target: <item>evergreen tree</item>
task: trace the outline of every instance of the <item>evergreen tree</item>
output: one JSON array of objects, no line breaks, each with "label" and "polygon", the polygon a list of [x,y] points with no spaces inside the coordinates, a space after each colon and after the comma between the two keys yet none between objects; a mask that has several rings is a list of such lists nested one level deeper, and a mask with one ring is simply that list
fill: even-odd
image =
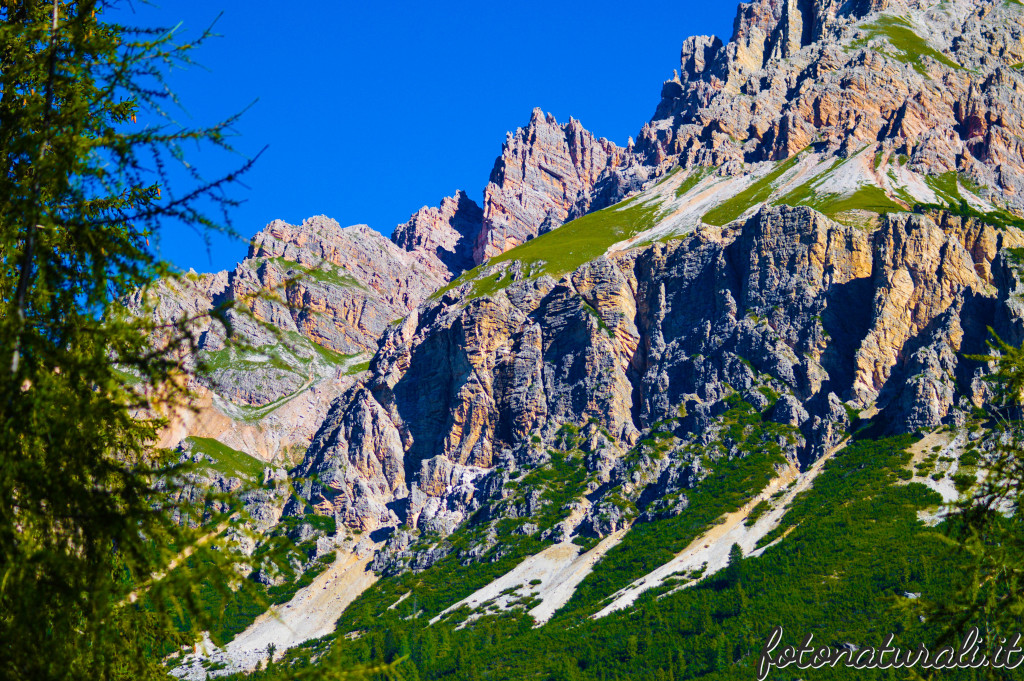
[{"label": "evergreen tree", "polygon": [[724,579],[728,587],[734,586],[740,582],[743,557],[743,552],[739,544],[734,543],[730,549],[727,567],[724,572]]},{"label": "evergreen tree", "polygon": [[171,613],[184,614],[199,627],[205,622],[189,583],[167,567],[187,548],[208,568],[192,577],[227,584],[231,555],[206,548],[200,531],[172,523],[175,469],[159,459],[151,445],[164,422],[159,415],[186,398],[181,358],[195,341],[188,323],[162,328],[123,312],[124,298],[170,272],[157,258],[149,240],[168,219],[203,230],[216,226],[199,206],[232,206],[219,192],[232,176],[208,183],[194,171],[181,192],[167,182],[169,162],[183,161],[182,143],[205,141],[226,149],[227,122],[211,128],[189,130],[171,124],[142,126],[138,116],[158,117],[172,99],[161,78],[168,65],[188,63],[190,50],[203,40],[179,46],[172,31],[135,31],[103,19],[114,3],[101,0],[3,0],[0,9],[0,239],[0,585],[0,679],[144,679],[165,677],[158,658],[192,637],[177,634]]},{"label": "evergreen tree", "polygon": [[[996,337],[990,345],[994,353],[970,358],[991,363],[995,370],[989,378],[995,396],[987,407],[987,419],[992,431],[978,453],[961,455],[960,465],[964,466],[974,458],[983,474],[979,483],[962,496],[955,515],[946,524],[957,549],[969,570],[956,576],[959,580],[955,593],[939,602],[923,601],[927,618],[947,624],[941,642],[962,637],[970,627],[979,627],[981,636],[991,643],[1020,631],[1024,617],[1024,465],[1024,423],[1021,419],[1024,406],[1024,347],[1013,347]],[[1003,672],[988,668],[979,671],[984,678],[1002,678]],[[929,565],[924,563],[923,574],[929,573]]]},{"label": "evergreen tree", "polygon": [[632,634],[627,637],[625,654],[627,660],[631,661],[637,657],[638,653],[638,637]]}]

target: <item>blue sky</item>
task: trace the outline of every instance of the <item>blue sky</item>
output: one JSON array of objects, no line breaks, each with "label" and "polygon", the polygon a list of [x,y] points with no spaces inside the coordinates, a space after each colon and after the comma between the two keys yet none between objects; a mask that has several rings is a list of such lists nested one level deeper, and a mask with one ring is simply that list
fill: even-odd
[{"label": "blue sky", "polygon": [[[295,223],[310,215],[325,214],[345,225],[364,223],[387,235],[414,211],[462,188],[478,203],[507,131],[526,124],[535,105],[551,113],[561,122],[573,116],[594,133],[622,145],[652,116],[662,84],[678,66],[679,46],[688,35],[711,33],[728,39],[735,13],[734,3],[652,0],[645,2],[464,2],[314,1],[289,3],[224,0],[158,0],[150,5],[134,0],[134,18],[119,10],[116,19],[147,26],[183,24],[184,37],[195,38],[215,19],[218,36],[193,54],[202,67],[174,72],[169,80],[187,110],[177,115],[183,124],[211,124],[253,104],[235,128],[234,145],[244,156],[266,151],[232,196],[245,202],[231,214],[235,229],[248,239],[275,217]],[[159,242],[160,254],[180,267],[206,271],[230,268],[246,254],[246,243],[216,236],[211,250],[192,231],[168,224]],[[189,158],[210,176],[243,160],[199,153]]]}]

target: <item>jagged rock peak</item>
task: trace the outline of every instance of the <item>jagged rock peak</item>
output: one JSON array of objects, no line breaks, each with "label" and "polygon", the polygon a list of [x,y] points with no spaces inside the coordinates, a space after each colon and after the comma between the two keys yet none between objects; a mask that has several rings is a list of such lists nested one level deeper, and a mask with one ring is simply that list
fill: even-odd
[{"label": "jagged rock peak", "polygon": [[685,40],[681,48],[680,69],[671,81],[682,85],[700,80],[723,84],[743,70],[758,71],[771,60],[790,57],[802,48],[831,35],[836,27],[876,11],[894,8],[892,0],[757,0],[753,2],[740,4],[734,22],[733,34],[728,44],[724,44],[717,36],[693,36]]},{"label": "jagged rock peak", "polygon": [[831,34],[837,25],[861,18],[875,11],[906,9],[906,5],[898,0],[757,0],[739,5],[730,44],[735,46],[734,59],[749,67],[762,68],[772,58],[788,58],[803,47],[818,41]]},{"label": "jagged rock peak", "polygon": [[[343,228],[337,221],[325,215],[307,217],[300,225],[293,225],[281,219],[276,219],[267,224],[252,240],[247,258],[272,257],[281,257],[304,264],[314,264],[311,249],[319,252],[319,260],[323,258],[321,246],[330,241],[341,237]],[[369,229],[364,225],[359,225],[348,229]]]},{"label": "jagged rock peak", "polygon": [[473,253],[474,261],[479,263],[526,241],[538,234],[542,225],[549,229],[560,225],[568,219],[577,205],[589,206],[591,193],[603,173],[622,164],[626,155],[626,151],[604,138],[597,138],[574,119],[560,125],[554,117],[535,107],[527,126],[508,134],[500,156],[496,161],[484,194],[483,227],[478,236]]},{"label": "jagged rock peak", "polygon": [[1020,129],[1024,79],[1017,65],[1024,61],[1024,6],[988,0],[913,0],[760,0],[740,6],[730,43],[704,36],[688,39],[682,46],[679,73],[664,83],[661,102],[637,139],[635,153],[643,164],[661,169],[676,164],[738,167],[744,163],[784,159],[812,144],[844,157],[866,145],[881,142],[885,150],[909,158],[911,168],[928,175],[962,172],[978,184],[1002,191],[1011,205],[1024,206],[1024,148],[1013,132]]},{"label": "jagged rock peak", "polygon": [[739,5],[735,19],[733,33],[728,43],[723,43],[717,36],[693,36],[686,39],[681,48],[679,72],[664,84],[662,97],[652,121],[675,117],[685,118],[708,104],[714,95],[723,90],[737,94],[744,78],[763,69],[771,61],[790,57],[801,49],[830,35],[835,36],[837,27],[873,12],[893,7],[893,0],[756,0]]},{"label": "jagged rock peak", "polygon": [[438,208],[425,206],[411,216],[407,222],[397,226],[391,240],[400,247],[408,251],[422,250],[435,255],[448,269],[452,278],[473,265],[473,248],[483,224],[483,211],[463,190],[457,190],[454,196],[443,198]]}]

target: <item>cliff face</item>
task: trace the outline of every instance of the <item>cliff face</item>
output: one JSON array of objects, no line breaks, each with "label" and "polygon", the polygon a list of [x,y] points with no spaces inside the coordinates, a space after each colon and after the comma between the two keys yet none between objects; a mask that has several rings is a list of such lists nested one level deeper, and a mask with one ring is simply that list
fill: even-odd
[{"label": "cliff face", "polygon": [[[210,437],[271,463],[290,464],[291,452],[304,450],[326,415],[329,403],[355,381],[361,363],[376,350],[377,341],[389,324],[401,318],[452,277],[452,239],[442,232],[424,241],[417,240],[413,228],[403,248],[365,226],[341,227],[334,221],[320,215],[295,226],[275,220],[254,237],[247,256],[234,270],[213,275],[190,275],[162,283],[148,294],[156,304],[151,313],[166,323],[196,317],[193,329],[199,341],[194,355],[184,359],[189,366],[201,368],[190,385],[198,394],[200,411],[175,413],[159,444],[172,448],[189,436]],[[224,327],[209,316],[220,305],[227,305],[232,342],[226,338]],[[461,201],[439,218],[457,221],[462,212],[473,210]],[[129,305],[140,309],[141,293]]]},{"label": "cliff face", "polygon": [[[1013,276],[999,253],[1004,246],[1024,243],[1018,231],[1003,231],[949,214],[888,216],[874,233],[834,222],[809,208],[765,208],[742,224],[698,230],[686,239],[595,259],[558,281],[546,276],[514,282],[491,296],[475,297],[467,284],[422,307],[384,335],[368,379],[336,402],[295,475],[318,480],[303,491],[320,512],[334,514],[353,527],[369,531],[402,525],[446,534],[466,519],[496,487],[487,480],[534,465],[542,455],[537,443],[553,443],[563,423],[592,429],[588,436],[601,441],[586,462],[598,490],[627,486],[637,500],[662,477],[657,462],[638,482],[622,457],[656,424],[678,419],[673,433],[681,443],[708,436],[734,392],[800,433],[791,450],[794,461],[810,462],[839,443],[849,423],[847,409],[877,408],[893,430],[913,430],[961,420],[981,396],[980,367],[962,356],[983,351],[988,326],[1016,323],[992,282]],[[606,530],[595,512],[581,514],[565,532]],[[600,493],[590,501],[600,509]]]},{"label": "cliff face", "polygon": [[254,240],[248,256],[233,273],[231,280],[232,296],[238,301],[258,291],[278,291],[280,301],[259,300],[250,305],[257,320],[270,322],[279,328],[299,333],[316,343],[346,354],[376,350],[376,340],[390,322],[403,316],[449,278],[449,270],[435,252],[418,246],[406,251],[366,226],[341,227],[333,220],[316,216],[295,227],[280,221],[271,222]]}]

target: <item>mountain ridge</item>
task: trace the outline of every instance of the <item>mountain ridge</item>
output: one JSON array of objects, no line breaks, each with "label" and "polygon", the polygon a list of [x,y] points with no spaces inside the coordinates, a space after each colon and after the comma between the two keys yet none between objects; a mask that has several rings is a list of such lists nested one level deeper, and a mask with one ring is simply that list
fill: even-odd
[{"label": "mountain ridge", "polygon": [[[282,404],[302,405],[307,418],[288,445],[259,455],[294,484],[295,494],[259,498],[254,507],[309,528],[319,558],[333,548],[371,553],[382,594],[408,576],[447,566],[515,566],[553,546],[573,560],[612,535],[623,541],[595,558],[595,573],[579,577],[552,616],[587,609],[658,566],[610,578],[607,571],[632,561],[644,533],[668,532],[672,540],[653,549],[668,562],[720,516],[768,499],[757,496],[788,470],[808,470],[864,430],[893,435],[967,428],[989,395],[986,366],[968,357],[983,353],[990,328],[1011,345],[1024,342],[1019,250],[1024,244],[1024,142],[1017,133],[1024,123],[1024,12],[1018,4],[986,0],[924,1],[757,0],[740,6],[730,42],[699,36],[683,42],[677,74],[665,83],[653,117],[625,149],[536,109],[527,126],[508,135],[479,206],[461,191],[413,214],[388,240],[364,226],[342,228],[322,215],[295,226],[275,221],[257,236],[246,260],[230,273],[204,276],[164,296],[159,313],[171,317],[228,299],[247,304],[253,317],[234,316],[236,331],[256,349],[242,358],[211,330],[199,350],[225,363],[196,384],[213,395],[209,409],[231,420],[242,408],[278,411]],[[221,417],[218,434],[179,424],[180,437],[225,437]],[[787,522],[784,509],[773,507],[766,536]],[[263,323],[282,329],[293,343],[282,348]],[[521,594],[503,599],[501,609],[530,606]],[[315,517],[333,519],[334,532],[315,531]],[[287,418],[266,427],[284,431],[298,423]],[[278,299],[252,295],[284,288]]]}]

